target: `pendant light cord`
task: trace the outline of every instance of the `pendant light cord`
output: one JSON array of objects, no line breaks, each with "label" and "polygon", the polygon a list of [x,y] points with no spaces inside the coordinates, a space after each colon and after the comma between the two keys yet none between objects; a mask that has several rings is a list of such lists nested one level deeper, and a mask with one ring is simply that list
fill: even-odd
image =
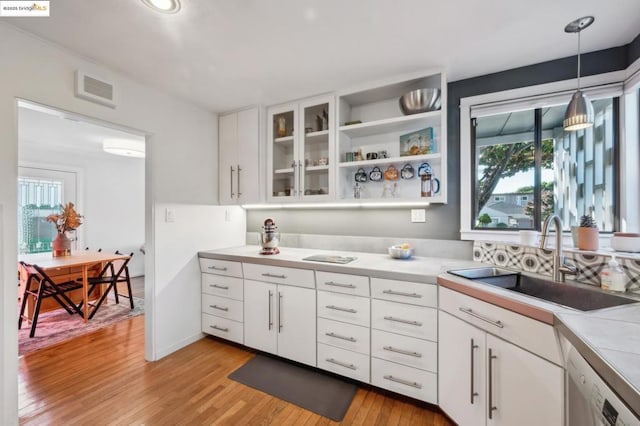
[{"label": "pendant light cord", "polygon": [[577,71],[578,69],[577,78],[577,86],[578,92],[580,89],[580,76],[581,58],[580,54],[581,50],[581,46],[580,44],[581,36],[581,31],[578,31],[578,64]]}]

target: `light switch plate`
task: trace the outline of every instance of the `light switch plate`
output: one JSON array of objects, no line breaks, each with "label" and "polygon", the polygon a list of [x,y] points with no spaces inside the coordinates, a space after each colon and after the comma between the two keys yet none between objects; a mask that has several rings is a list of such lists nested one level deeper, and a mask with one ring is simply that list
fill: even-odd
[{"label": "light switch plate", "polygon": [[411,222],[414,223],[422,223],[426,222],[426,209],[411,209]]},{"label": "light switch plate", "polygon": [[165,222],[171,223],[169,222],[175,222],[176,218],[176,214],[175,209],[171,208],[166,208],[165,213]]}]

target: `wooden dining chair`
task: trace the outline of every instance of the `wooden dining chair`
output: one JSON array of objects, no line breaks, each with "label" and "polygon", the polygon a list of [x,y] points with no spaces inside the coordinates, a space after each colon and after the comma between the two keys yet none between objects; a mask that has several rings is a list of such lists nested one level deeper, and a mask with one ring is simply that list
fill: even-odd
[{"label": "wooden dining chair", "polygon": [[56,283],[50,278],[42,268],[35,264],[28,264],[22,261],[21,265],[29,272],[21,305],[18,324],[20,330],[24,319],[30,320],[25,314],[27,298],[32,297],[35,304],[29,337],[34,337],[37,325],[40,308],[43,299],[48,298],[52,298],[71,315],[76,314],[83,315],[80,307],[73,302],[67,295],[68,292],[82,288],[82,283],[73,280]]},{"label": "wooden dining chair", "polygon": [[[89,288],[88,292],[89,296],[100,286],[106,285],[107,287],[103,292],[100,298],[93,308],[89,315],[89,319],[93,318],[99,308],[107,297],[110,291],[113,289],[115,302],[119,305],[119,297],[129,298],[131,309],[134,309],[134,303],[132,295],[132,291],[128,264],[135,253],[131,252],[128,258],[111,261],[106,264],[98,276],[88,278]],[[118,287],[118,283],[126,283],[127,291],[127,295],[119,293]],[[121,255],[120,251],[116,251],[115,254]]]}]

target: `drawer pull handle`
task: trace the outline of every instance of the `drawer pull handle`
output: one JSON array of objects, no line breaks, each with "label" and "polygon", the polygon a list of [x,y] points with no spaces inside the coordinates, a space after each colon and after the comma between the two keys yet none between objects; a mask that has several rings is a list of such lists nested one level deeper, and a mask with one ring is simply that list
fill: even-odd
[{"label": "drawer pull handle", "polygon": [[227,267],[208,266],[208,269],[215,270],[223,271],[227,271]]},{"label": "drawer pull handle", "polygon": [[326,361],[343,367],[348,368],[352,370],[356,370],[357,368],[354,364],[350,364],[346,363],[336,360],[333,358],[327,358]]},{"label": "drawer pull handle", "polygon": [[266,277],[275,278],[284,279],[288,278],[286,276],[282,274],[282,275],[267,273],[263,273],[262,276]]},{"label": "drawer pull handle", "polygon": [[326,308],[329,309],[346,312],[351,313],[357,313],[357,310],[350,308],[345,308],[332,305],[326,305]]},{"label": "drawer pull handle", "polygon": [[391,375],[384,375],[383,378],[387,380],[402,384],[408,386],[413,387],[418,389],[422,389],[422,385],[416,382],[413,382],[398,378],[395,377]]},{"label": "drawer pull handle", "polygon": [[213,285],[210,285],[210,287],[216,288],[224,290],[228,290],[229,288],[228,286],[224,286],[215,284],[211,284]]},{"label": "drawer pull handle", "polygon": [[356,342],[358,340],[352,337],[348,337],[333,333],[334,332],[328,332],[324,334],[327,336],[332,337],[348,341],[352,342]]},{"label": "drawer pull handle", "polygon": [[493,320],[487,317],[477,313],[472,310],[473,309],[461,307],[460,306],[459,310],[467,314],[477,318],[488,323],[497,327],[502,328],[504,327],[504,325],[501,321],[497,320]]},{"label": "drawer pull handle", "polygon": [[401,296],[416,298],[422,298],[422,295],[416,293],[412,293],[400,292],[392,290],[384,290],[383,293],[385,294]]},{"label": "drawer pull handle", "polygon": [[329,281],[330,282],[325,282],[325,285],[329,286],[333,286],[347,288],[356,288],[356,286],[352,284],[346,284]]},{"label": "drawer pull handle", "polygon": [[387,320],[393,321],[416,326],[422,326],[423,324],[422,322],[411,320],[407,320],[390,316],[385,316],[384,319]]},{"label": "drawer pull handle", "polygon": [[230,330],[227,328],[220,327],[216,325],[211,325],[213,326],[209,326],[212,328],[220,331],[227,332]]},{"label": "drawer pull handle", "polygon": [[229,311],[229,308],[227,307],[222,307],[215,305],[209,305],[211,308],[227,312]]},{"label": "drawer pull handle", "polygon": [[417,358],[421,358],[423,354],[413,351],[409,351],[396,348],[395,348],[391,346],[384,346],[383,349],[388,351],[397,353],[405,355],[412,356]]}]

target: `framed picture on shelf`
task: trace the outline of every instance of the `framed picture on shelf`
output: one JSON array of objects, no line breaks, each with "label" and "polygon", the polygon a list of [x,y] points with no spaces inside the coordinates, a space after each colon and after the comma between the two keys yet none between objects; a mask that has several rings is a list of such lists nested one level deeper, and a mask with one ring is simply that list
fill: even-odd
[{"label": "framed picture on shelf", "polygon": [[406,156],[422,155],[436,152],[435,151],[435,146],[433,129],[432,126],[409,133],[400,136],[400,156]]}]

